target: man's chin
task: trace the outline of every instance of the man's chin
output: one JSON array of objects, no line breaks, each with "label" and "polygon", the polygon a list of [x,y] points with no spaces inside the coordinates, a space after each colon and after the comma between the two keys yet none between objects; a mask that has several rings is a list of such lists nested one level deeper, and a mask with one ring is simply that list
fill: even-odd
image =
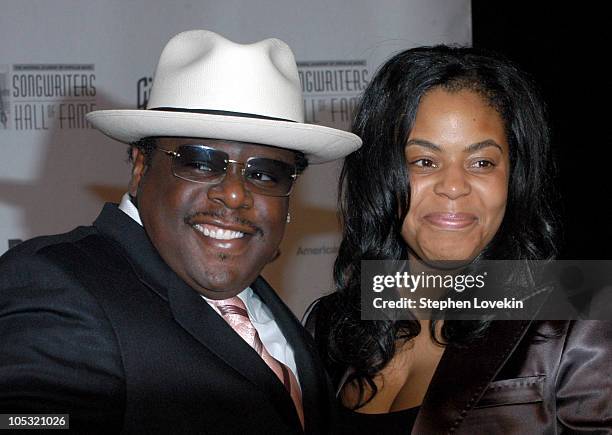
[{"label": "man's chin", "polygon": [[235,276],[227,271],[225,272],[219,271],[213,274],[209,274],[205,277],[194,280],[195,284],[194,289],[206,297],[212,299],[226,299],[234,296],[238,294],[248,287],[255,279],[257,277],[250,278],[243,276]]}]

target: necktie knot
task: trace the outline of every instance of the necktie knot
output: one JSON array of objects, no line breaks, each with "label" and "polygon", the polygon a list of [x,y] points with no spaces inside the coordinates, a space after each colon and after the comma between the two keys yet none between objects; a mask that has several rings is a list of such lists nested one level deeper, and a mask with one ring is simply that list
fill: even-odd
[{"label": "necktie knot", "polygon": [[210,303],[216,307],[222,315],[223,317],[232,316],[239,316],[250,322],[250,321],[246,307],[242,300],[237,296],[228,299],[222,300],[211,300]]},{"label": "necktie knot", "polygon": [[231,298],[223,300],[210,300],[211,304],[215,306],[229,325],[252,347],[261,355],[263,345],[260,340],[257,331],[253,325],[248,315],[248,312],[244,303],[237,295]]},{"label": "necktie knot", "polygon": [[221,300],[209,300],[210,304],[215,306],[221,311],[229,307],[233,307],[246,311],[246,307],[243,301],[237,296],[235,296],[230,298]]}]

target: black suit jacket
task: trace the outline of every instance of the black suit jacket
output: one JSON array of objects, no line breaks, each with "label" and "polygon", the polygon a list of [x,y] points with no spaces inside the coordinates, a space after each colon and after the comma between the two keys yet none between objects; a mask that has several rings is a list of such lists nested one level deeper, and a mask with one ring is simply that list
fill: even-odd
[{"label": "black suit jacket", "polygon": [[[21,244],[0,258],[0,414],[18,411],[70,413],[71,428],[84,432],[242,434],[301,433],[301,426],[291,398],[278,379],[253,349],[241,339],[209,305],[165,264],[151,244],[142,228],[114,205],[107,204],[92,227],[80,227],[67,234],[38,238]],[[326,378],[310,337],[269,285],[259,277],[251,286],[271,311],[294,351],[302,390],[306,433],[315,434],[327,433],[331,397]]]},{"label": "black suit jacket", "polygon": [[[439,434],[574,434],[578,433],[601,434],[612,434],[612,321],[493,321],[483,338],[462,346],[450,344],[446,347],[421,406],[411,433],[420,435]],[[321,352],[325,352],[330,305],[325,302],[329,295],[316,303],[307,320],[307,327],[314,333]],[[330,370],[337,383],[341,382],[345,368],[333,366]]]}]

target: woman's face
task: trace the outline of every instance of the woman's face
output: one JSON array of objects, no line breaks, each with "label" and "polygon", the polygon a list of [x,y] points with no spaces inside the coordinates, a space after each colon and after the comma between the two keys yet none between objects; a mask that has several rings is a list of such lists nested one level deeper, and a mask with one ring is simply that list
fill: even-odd
[{"label": "woman's face", "polygon": [[402,226],[402,236],[414,252],[423,260],[470,260],[477,256],[493,238],[503,219],[507,198],[509,169],[509,150],[503,120],[498,112],[478,93],[468,90],[449,92],[441,88],[434,88],[426,93],[421,99],[415,122],[405,147],[405,156],[410,180],[411,198],[409,210]]}]

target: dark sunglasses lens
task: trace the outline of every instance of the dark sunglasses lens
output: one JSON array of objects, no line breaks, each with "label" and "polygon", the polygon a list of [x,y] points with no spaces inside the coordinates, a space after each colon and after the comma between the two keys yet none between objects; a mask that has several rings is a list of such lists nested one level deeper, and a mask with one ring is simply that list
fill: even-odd
[{"label": "dark sunglasses lens", "polygon": [[179,156],[174,159],[173,168],[175,175],[185,179],[197,182],[212,182],[224,177],[228,155],[224,152],[195,145],[182,145],[177,150]]},{"label": "dark sunglasses lens", "polygon": [[293,184],[296,171],[294,166],[281,161],[265,158],[251,158],[248,162],[245,172],[245,178],[251,187],[250,190],[260,194],[276,196],[284,196],[289,194]]}]

